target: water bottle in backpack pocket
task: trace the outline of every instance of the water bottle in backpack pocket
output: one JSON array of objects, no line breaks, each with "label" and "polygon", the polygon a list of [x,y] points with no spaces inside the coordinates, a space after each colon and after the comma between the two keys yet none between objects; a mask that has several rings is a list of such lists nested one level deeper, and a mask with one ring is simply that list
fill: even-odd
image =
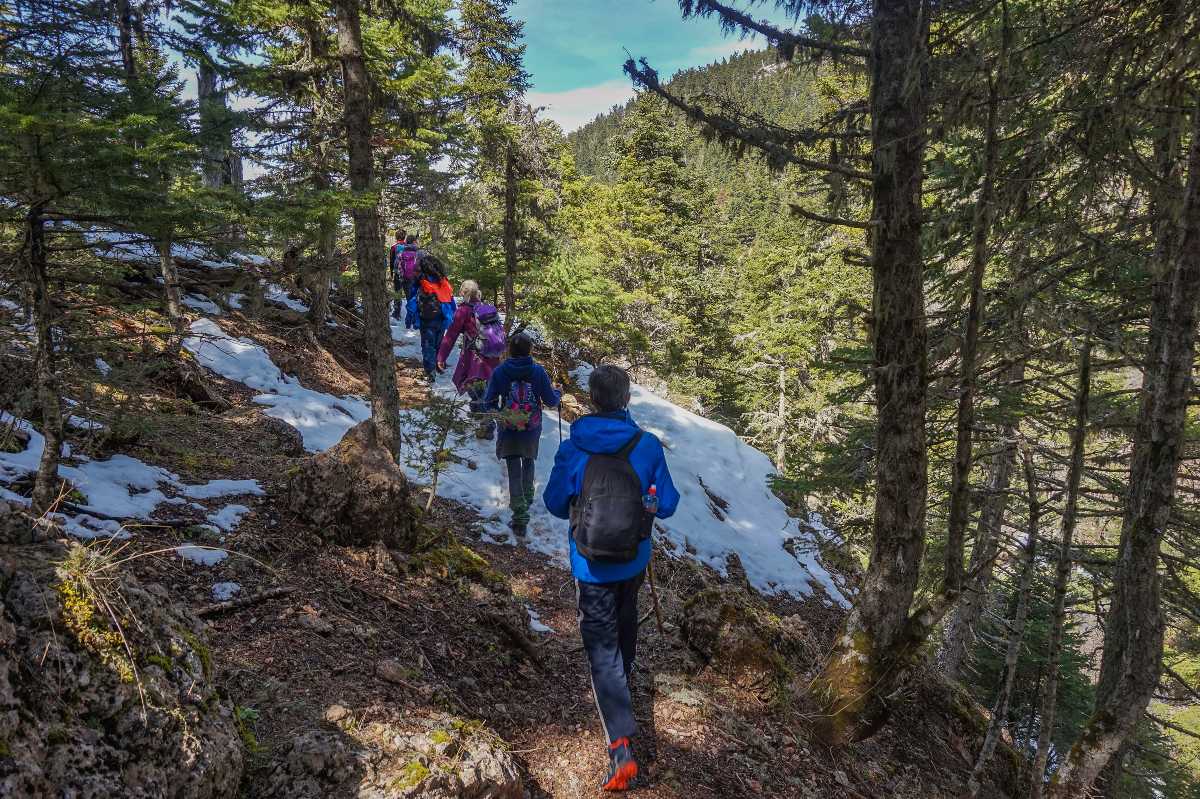
[{"label": "water bottle in backpack pocket", "polygon": [[571,529],[577,551],[588,560],[606,563],[627,563],[635,559],[641,542],[650,538],[654,515],[647,511],[640,478],[628,459],[644,433],[640,430],[616,453],[590,453],[584,474],[581,493],[574,499],[571,508]]},{"label": "water bottle in backpack pocket", "polygon": [[541,402],[532,385],[529,381],[515,380],[510,386],[499,420],[501,428],[508,431],[525,431],[540,428],[542,412]]},{"label": "water bottle in backpack pocket", "polygon": [[492,304],[479,303],[474,308],[477,331],[473,341],[474,347],[481,356],[493,359],[503,357],[507,347],[507,341],[498,311]]}]

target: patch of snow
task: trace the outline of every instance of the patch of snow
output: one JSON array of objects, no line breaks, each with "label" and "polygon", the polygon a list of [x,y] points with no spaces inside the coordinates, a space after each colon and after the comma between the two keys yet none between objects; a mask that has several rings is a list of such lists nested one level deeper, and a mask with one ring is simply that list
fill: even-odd
[{"label": "patch of snow", "polygon": [[214,315],[221,315],[221,310],[219,306],[203,295],[190,293],[181,298],[182,303],[186,306],[202,312]]},{"label": "patch of snow", "polygon": [[542,622],[538,613],[531,608],[526,607],[530,622],[530,630],[536,633],[544,634],[555,633],[553,629]]},{"label": "patch of snow", "polygon": [[243,505],[232,504],[222,508],[218,511],[208,515],[207,521],[212,525],[227,533],[235,530],[239,525],[243,517],[250,512],[250,508]]},{"label": "patch of snow", "polygon": [[67,425],[77,430],[88,431],[99,430],[104,429],[105,425],[101,423],[76,415],[70,415],[67,419]]},{"label": "patch of snow", "polygon": [[108,376],[112,370],[111,366],[101,358],[97,357],[95,360],[95,366],[102,376]]},{"label": "patch of snow", "polygon": [[213,585],[211,590],[213,600],[217,602],[223,602],[228,601],[241,591],[241,585],[236,582],[218,582]]},{"label": "patch of snow", "polygon": [[[113,534],[122,531],[121,524],[88,516],[88,511],[126,519],[150,520],[158,506],[163,504],[178,505],[186,503],[183,498],[166,494],[164,489],[193,498],[209,498],[245,494],[261,495],[263,490],[256,480],[219,480],[197,485],[186,485],[179,476],[163,468],[149,465],[128,455],[117,454],[106,460],[88,460],[77,466],[60,464],[59,476],[71,483],[86,499],[79,505],[81,513],[74,517],[61,516],[67,531],[82,537]],[[16,424],[30,435],[29,445],[20,453],[0,453],[0,484],[7,485],[21,477],[35,472],[45,446],[44,436],[25,420],[17,419]],[[0,424],[11,424],[15,418],[0,410]],[[90,529],[91,535],[83,534]]]},{"label": "patch of snow", "polygon": [[272,283],[264,284],[264,295],[265,299],[281,304],[290,309],[302,313],[306,313],[310,310],[308,305],[292,298],[282,286]]},{"label": "patch of snow", "polygon": [[236,261],[254,266],[269,266],[270,262],[268,258],[257,254],[241,253],[236,252],[230,254],[230,259]]},{"label": "patch of snow", "polygon": [[225,334],[217,324],[209,319],[200,319],[190,324],[192,335],[184,339],[183,346],[195,355],[201,365],[228,379],[238,382],[263,393],[254,398],[255,402],[269,407],[266,414],[290,424],[301,433],[305,449],[311,452],[323,451],[335,445],[350,428],[370,417],[370,405],[362,399],[354,396],[339,397],[304,388],[296,378],[284,375],[274,364],[265,350],[247,339],[236,339]]},{"label": "patch of snow", "polygon": [[227,296],[226,301],[230,308],[237,310],[242,310],[244,302],[247,298],[245,294],[239,293],[231,293]]},{"label": "patch of snow", "polygon": [[5,298],[0,297],[0,308],[9,311],[16,312],[21,310],[21,306],[17,303]]},{"label": "patch of snow", "polygon": [[262,496],[266,493],[257,480],[242,480],[216,479],[203,484],[182,487],[182,494],[192,499],[209,499],[245,495]]},{"label": "patch of snow", "polygon": [[223,549],[191,544],[185,544],[175,548],[182,559],[204,566],[213,566],[228,558],[228,552]]}]

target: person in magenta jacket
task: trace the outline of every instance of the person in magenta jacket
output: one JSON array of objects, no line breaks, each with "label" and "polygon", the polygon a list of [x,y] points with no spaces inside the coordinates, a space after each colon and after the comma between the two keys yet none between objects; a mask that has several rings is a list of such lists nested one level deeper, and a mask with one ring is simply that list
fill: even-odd
[{"label": "person in magenta jacket", "polygon": [[[459,359],[451,379],[459,395],[467,394],[471,401],[471,412],[478,414],[486,412],[482,402],[490,378],[501,358],[484,358],[472,344],[479,331],[475,310],[482,301],[482,294],[477,283],[472,280],[465,280],[460,287],[461,301],[442,340],[437,357],[438,371],[444,371],[451,352],[461,335],[462,341]],[[478,433],[480,438],[492,439],[493,424],[489,421],[480,425]]]}]

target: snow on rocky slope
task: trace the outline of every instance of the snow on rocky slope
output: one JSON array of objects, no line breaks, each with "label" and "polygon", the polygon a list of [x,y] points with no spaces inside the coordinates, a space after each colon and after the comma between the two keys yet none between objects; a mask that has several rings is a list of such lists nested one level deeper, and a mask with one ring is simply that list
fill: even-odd
[{"label": "snow on rocky slope", "polygon": [[[729,555],[736,553],[752,585],[763,592],[808,595],[818,586],[837,603],[846,601],[832,578],[811,552],[811,540],[770,489],[767,482],[774,470],[767,456],[743,442],[728,428],[684,409],[635,384],[630,408],[636,420],[662,440],[682,501],[675,517],[659,523],[658,534],[686,553],[724,573]],[[264,392],[254,400],[270,407],[266,412],[299,429],[310,452],[322,450],[334,445],[347,430],[369,416],[369,405],[358,397],[338,397],[306,389],[295,378],[281,374],[263,348],[247,340],[230,338],[213,320],[202,319],[192,324],[193,337],[184,344],[202,364],[225,377]],[[494,443],[468,436],[456,449],[457,460],[440,476],[438,494],[478,509],[485,521],[485,532],[493,541],[510,541],[505,471],[494,455]],[[537,502],[525,544],[565,563],[567,550],[566,523],[550,516]],[[558,444],[559,420],[554,410],[546,409],[537,470],[540,488],[550,471]],[[420,358],[418,334],[394,325],[395,353],[399,357]],[[457,354],[456,348],[447,373],[438,378],[434,390],[444,397],[456,396],[449,379]],[[418,411],[406,414],[408,437],[416,436]],[[410,476],[418,477],[418,469],[410,462],[403,465]],[[799,542],[792,555],[783,546],[791,539]],[[586,367],[575,375],[585,381]],[[569,436],[569,426],[563,425],[563,436]]]}]

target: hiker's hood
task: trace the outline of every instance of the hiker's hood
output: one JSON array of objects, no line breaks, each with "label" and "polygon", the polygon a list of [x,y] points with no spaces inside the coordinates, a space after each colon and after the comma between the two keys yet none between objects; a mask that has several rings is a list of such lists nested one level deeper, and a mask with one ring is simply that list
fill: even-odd
[{"label": "hiker's hood", "polygon": [[534,361],[531,355],[522,357],[511,357],[506,360],[503,365],[506,372],[506,376],[515,381],[523,380],[528,381],[533,376],[534,370]]},{"label": "hiker's hood", "polygon": [[621,449],[638,430],[628,410],[585,415],[571,424],[571,440],[580,448],[588,452],[614,453]]}]

